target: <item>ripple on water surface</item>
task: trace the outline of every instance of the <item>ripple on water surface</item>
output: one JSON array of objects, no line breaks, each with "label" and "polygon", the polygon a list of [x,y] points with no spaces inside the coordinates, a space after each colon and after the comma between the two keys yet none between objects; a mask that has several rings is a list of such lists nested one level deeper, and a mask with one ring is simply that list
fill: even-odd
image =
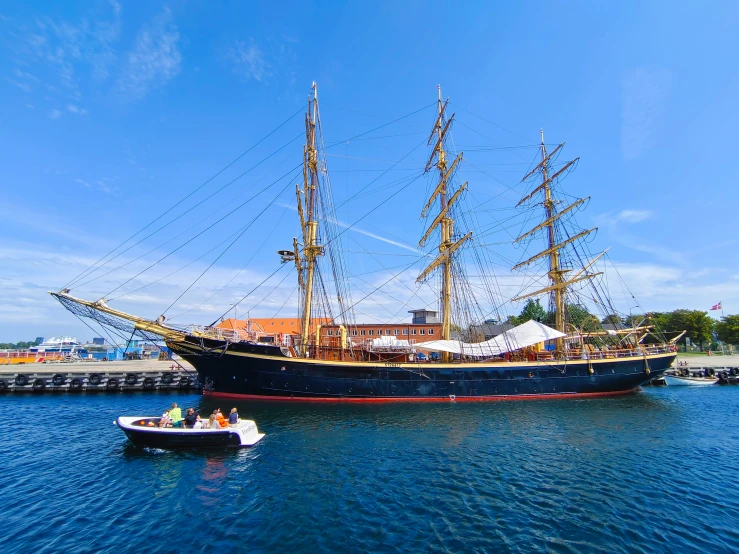
[{"label": "ripple on water surface", "polygon": [[739,491],[734,474],[739,453],[739,432],[735,421],[739,387],[713,387],[697,389],[655,389],[620,399],[429,405],[349,405],[319,406],[298,404],[236,403],[242,417],[254,418],[267,437],[254,448],[205,452],[140,449],[132,446],[111,422],[120,414],[157,414],[172,401],[200,407],[207,414],[216,404],[196,395],[154,394],[3,396],[7,416],[0,421],[3,468],[2,504],[3,552],[213,552],[217,551],[530,552],[739,551]]}]

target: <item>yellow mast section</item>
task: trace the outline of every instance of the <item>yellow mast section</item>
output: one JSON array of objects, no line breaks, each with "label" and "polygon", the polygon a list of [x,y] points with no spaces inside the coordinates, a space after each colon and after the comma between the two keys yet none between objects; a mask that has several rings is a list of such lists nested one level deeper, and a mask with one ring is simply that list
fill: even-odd
[{"label": "yellow mast section", "polygon": [[[540,170],[542,174],[542,182],[519,202],[518,206],[534,198],[538,193],[543,191],[544,197],[543,205],[545,210],[545,218],[543,222],[518,237],[514,242],[518,242],[523,239],[531,236],[539,230],[546,229],[547,237],[547,248],[513,267],[513,271],[544,257],[549,257],[549,269],[548,274],[550,285],[531,293],[519,296],[512,300],[517,301],[547,292],[552,294],[555,313],[555,328],[565,334],[565,293],[567,286],[595,277],[602,273],[597,273],[581,276],[600,256],[567,281],[563,276],[570,271],[561,267],[560,250],[565,246],[597,230],[597,228],[589,229],[559,243],[556,242],[556,222],[563,216],[586,202],[588,198],[579,200],[559,211],[555,211],[555,201],[552,195],[551,185],[576,162],[578,158],[567,163],[553,175],[549,176],[549,163],[553,156],[563,147],[564,143],[560,144],[555,150],[548,154],[544,140],[544,133],[541,129],[541,162],[521,180],[524,181]],[[562,351],[564,346],[563,339],[559,338],[557,342],[557,350]]]},{"label": "yellow mast section", "polygon": [[[454,113],[444,124],[444,113],[448,103],[443,103],[440,85],[438,91],[438,115],[428,142],[430,144],[436,138],[435,144],[426,167],[426,172],[432,167],[434,158],[436,158],[436,167],[439,173],[439,183],[432,194],[422,211],[421,217],[425,216],[438,195],[440,202],[440,211],[420,241],[419,247],[423,246],[434,228],[439,226],[441,237],[439,247],[439,256],[417,277],[417,282],[421,282],[435,269],[440,266],[442,271],[441,305],[442,317],[442,340],[450,340],[451,334],[452,254],[472,235],[469,233],[459,240],[453,243],[453,221],[449,214],[450,208],[459,196],[461,191],[466,187],[466,183],[449,199],[448,184],[451,176],[458,163],[463,159],[461,152],[449,167],[447,160],[447,154],[444,148],[444,139],[454,117]],[[449,361],[449,352],[442,352],[442,361]]]},{"label": "yellow mast section", "polygon": [[[308,109],[306,115],[306,144],[304,148],[304,183],[305,210],[301,204],[301,193],[297,194],[303,234],[303,261],[300,266],[305,268],[304,289],[304,302],[301,326],[301,342],[299,348],[299,354],[304,357],[308,355],[312,301],[316,263],[316,258],[323,253],[323,247],[317,244],[316,197],[318,182],[318,159],[316,145],[316,125],[318,114],[317,85],[313,81],[312,90],[312,98],[309,96]],[[303,213],[305,213],[305,220],[303,223]],[[296,248],[296,259],[298,257]],[[299,275],[299,284],[301,280]]]}]

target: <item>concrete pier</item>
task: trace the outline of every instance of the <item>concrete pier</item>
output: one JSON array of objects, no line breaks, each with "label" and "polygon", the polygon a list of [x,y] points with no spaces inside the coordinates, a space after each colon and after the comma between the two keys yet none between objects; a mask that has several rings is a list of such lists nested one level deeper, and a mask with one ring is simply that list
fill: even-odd
[{"label": "concrete pier", "polygon": [[134,361],[52,363],[36,364],[19,364],[11,366],[0,366],[0,392],[75,392],[86,391],[111,392],[180,389],[200,389],[195,370],[184,361],[132,360]]}]

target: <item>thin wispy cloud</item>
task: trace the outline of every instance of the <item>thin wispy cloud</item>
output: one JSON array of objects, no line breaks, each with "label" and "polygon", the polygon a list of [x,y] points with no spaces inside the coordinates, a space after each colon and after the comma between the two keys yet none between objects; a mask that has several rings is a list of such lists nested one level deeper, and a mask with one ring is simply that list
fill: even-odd
[{"label": "thin wispy cloud", "polygon": [[651,147],[653,143],[653,136],[659,119],[664,110],[671,80],[670,73],[663,69],[655,68],[639,67],[625,73],[622,79],[622,94],[623,98],[621,140],[621,148],[624,159],[629,160],[637,158]]},{"label": "thin wispy cloud", "polygon": [[341,227],[346,228],[356,233],[364,235],[375,239],[415,253],[420,255],[421,253],[415,248],[405,243],[388,238],[354,226],[350,226],[347,224],[337,220],[336,224]]},{"label": "thin wispy cloud", "polygon": [[[337,226],[362,235],[390,244],[417,254],[420,256],[422,254],[418,249],[411,246],[406,243],[389,238],[360,228],[346,223],[336,219],[332,220]],[[298,212],[296,206],[282,203],[278,203],[279,206]]]},{"label": "thin wispy cloud", "polygon": [[226,52],[225,59],[231,66],[232,72],[246,81],[252,80],[262,83],[279,80],[280,82],[292,85],[295,80],[294,65],[297,57],[292,46],[299,41],[291,37],[282,36],[279,40],[269,39],[258,44],[252,37],[248,42],[242,41],[236,41]]},{"label": "thin wispy cloud", "polygon": [[237,41],[233,48],[229,51],[229,57],[233,64],[233,73],[245,79],[253,79],[260,82],[270,74],[270,65],[267,61],[263,52],[252,38],[248,44],[242,41]]},{"label": "thin wispy cloud", "polygon": [[179,47],[180,36],[177,27],[172,21],[172,12],[166,8],[163,13],[156,17],[139,32],[133,48],[127,55],[124,69],[118,81],[118,92],[133,100],[138,100],[144,97],[152,90],[163,87],[180,72],[182,59]]},{"label": "thin wispy cloud", "polygon": [[101,179],[96,179],[91,181],[87,181],[83,179],[77,178],[74,181],[78,183],[89,189],[97,190],[101,192],[108,193],[115,193],[118,189],[112,185],[114,179],[105,177]]},{"label": "thin wispy cloud", "polygon": [[53,109],[48,112],[48,116],[52,119],[57,119],[62,116],[62,112],[58,109]]},{"label": "thin wispy cloud", "polygon": [[608,225],[615,225],[619,223],[625,223],[629,224],[640,223],[653,217],[654,213],[649,210],[624,209],[617,213],[609,212],[596,216],[596,219],[601,226]]},{"label": "thin wispy cloud", "polygon": [[66,108],[68,112],[69,112],[76,115],[85,115],[89,112],[85,109],[83,109],[78,106],[72,104],[68,104]]},{"label": "thin wispy cloud", "polygon": [[654,212],[647,210],[625,209],[616,213],[608,212],[597,215],[595,219],[599,226],[607,231],[609,239],[615,243],[633,250],[647,254],[658,260],[672,264],[683,265],[687,262],[686,256],[680,251],[675,249],[672,245],[662,246],[653,238],[647,241],[643,237],[635,235],[629,232],[629,226],[641,223],[655,217]]},{"label": "thin wispy cloud", "polygon": [[13,79],[6,78],[6,81],[24,91],[25,92],[29,93],[32,91],[32,87],[26,83],[21,82],[13,80]]},{"label": "thin wispy cloud", "polygon": [[116,63],[115,44],[120,36],[120,4],[111,1],[108,5],[97,5],[92,11],[73,21],[38,14],[29,21],[19,21],[9,18],[3,19],[2,38],[8,58],[15,66],[11,83],[29,93],[39,89],[55,96],[57,101],[70,98],[77,99],[82,97],[82,85],[90,74],[96,82],[107,79],[110,67]]}]

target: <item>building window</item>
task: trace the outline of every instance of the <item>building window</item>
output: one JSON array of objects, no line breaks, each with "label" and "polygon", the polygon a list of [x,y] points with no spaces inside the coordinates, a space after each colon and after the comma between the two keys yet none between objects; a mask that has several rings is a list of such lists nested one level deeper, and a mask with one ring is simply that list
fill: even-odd
[{"label": "building window", "polygon": [[369,330],[369,334],[370,336],[374,335],[374,330],[372,329]]},{"label": "building window", "polygon": [[408,329],[403,329],[402,334],[404,335],[408,335]]},{"label": "building window", "polygon": [[357,336],[358,332],[356,329],[353,329],[352,332],[352,336]]},{"label": "building window", "polygon": [[429,328],[428,331],[428,335],[434,335],[434,330],[433,328]]},{"label": "building window", "polygon": [[401,332],[397,329],[394,330],[394,335],[399,335],[400,333]]},{"label": "building window", "polygon": [[333,330],[329,329],[328,332],[328,336],[333,336]]},{"label": "building window", "polygon": [[381,336],[382,336],[383,332],[382,334],[382,329],[379,329],[378,331],[378,335]]},{"label": "building window", "polygon": [[360,335],[363,336],[367,335],[366,334],[366,330],[365,329],[361,329],[360,331]]},{"label": "building window", "polygon": [[417,333],[416,329],[415,328],[411,330],[411,335],[416,335]]},{"label": "building window", "polygon": [[424,335],[425,333],[425,329],[419,329],[419,333],[420,335]]},{"label": "building window", "polygon": [[391,330],[387,329],[389,330],[386,330],[385,334],[389,336],[390,335],[392,334]]}]

